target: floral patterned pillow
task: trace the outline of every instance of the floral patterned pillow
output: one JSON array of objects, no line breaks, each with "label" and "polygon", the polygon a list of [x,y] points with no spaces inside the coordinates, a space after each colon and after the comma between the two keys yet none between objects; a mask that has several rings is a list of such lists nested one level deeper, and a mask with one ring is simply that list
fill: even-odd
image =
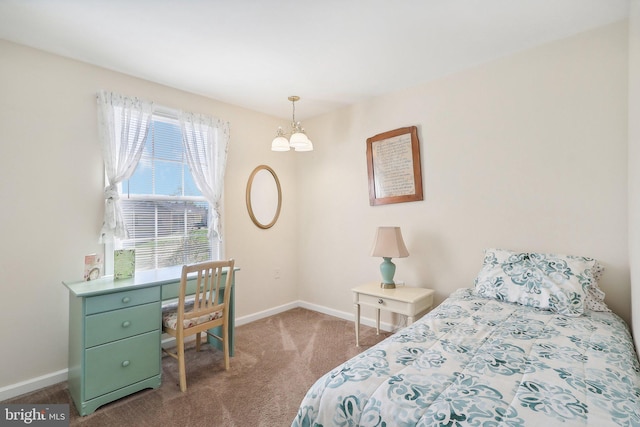
[{"label": "floral patterned pillow", "polygon": [[587,294],[594,280],[592,268],[597,264],[594,259],[585,257],[553,254],[518,252],[499,249],[486,249],[482,268],[475,280],[475,289],[477,294],[483,297],[517,303],[576,317],[584,312]]}]

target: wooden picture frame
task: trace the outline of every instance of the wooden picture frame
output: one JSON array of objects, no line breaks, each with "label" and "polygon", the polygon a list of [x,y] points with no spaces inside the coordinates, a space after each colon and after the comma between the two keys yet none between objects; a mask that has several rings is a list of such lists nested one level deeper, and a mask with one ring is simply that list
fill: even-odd
[{"label": "wooden picture frame", "polygon": [[379,134],[367,139],[367,147],[366,151],[369,183],[369,197],[371,206],[423,200],[423,193],[421,171],[420,150],[416,125],[397,129]]}]

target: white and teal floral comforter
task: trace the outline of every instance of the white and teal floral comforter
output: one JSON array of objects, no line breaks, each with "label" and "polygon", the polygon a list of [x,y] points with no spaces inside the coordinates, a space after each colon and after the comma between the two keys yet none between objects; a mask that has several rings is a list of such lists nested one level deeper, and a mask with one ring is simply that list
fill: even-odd
[{"label": "white and teal floral comforter", "polygon": [[640,426],[640,368],[626,324],[613,313],[586,310],[580,317],[570,317],[538,309],[476,296],[472,289],[461,289],[423,318],[331,371],[317,381],[304,397],[292,426],[535,426]]}]

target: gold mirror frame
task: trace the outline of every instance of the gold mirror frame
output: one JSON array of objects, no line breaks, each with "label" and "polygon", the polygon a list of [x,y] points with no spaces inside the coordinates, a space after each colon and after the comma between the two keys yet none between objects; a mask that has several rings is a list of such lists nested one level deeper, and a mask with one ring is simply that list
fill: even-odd
[{"label": "gold mirror frame", "polygon": [[[258,165],[252,172],[248,180],[246,188],[246,203],[249,215],[255,225],[262,229],[267,229],[272,227],[276,222],[280,213],[282,201],[282,194],[279,180],[274,170],[270,167],[266,165]],[[277,191],[277,197],[278,197],[276,210],[271,221],[267,223],[262,223],[256,216],[253,208],[253,204],[251,196],[251,193],[255,177],[262,170],[269,172],[273,178]]]}]

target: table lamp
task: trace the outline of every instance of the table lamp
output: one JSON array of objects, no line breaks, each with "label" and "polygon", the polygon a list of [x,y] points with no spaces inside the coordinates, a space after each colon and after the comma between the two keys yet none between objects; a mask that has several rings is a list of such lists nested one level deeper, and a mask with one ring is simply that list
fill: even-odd
[{"label": "table lamp", "polygon": [[395,288],[395,284],[393,277],[395,273],[396,267],[390,258],[400,258],[407,257],[409,253],[403,240],[400,227],[391,227],[386,226],[382,227],[378,227],[373,247],[371,252],[371,256],[382,257],[383,261],[380,265],[380,270],[382,278],[381,287],[389,289]]}]

